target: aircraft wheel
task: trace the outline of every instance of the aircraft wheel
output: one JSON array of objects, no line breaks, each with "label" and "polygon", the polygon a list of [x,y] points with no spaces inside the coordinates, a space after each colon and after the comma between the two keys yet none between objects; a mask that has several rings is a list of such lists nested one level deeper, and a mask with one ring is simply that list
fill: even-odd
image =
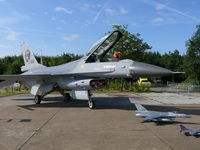
[{"label": "aircraft wheel", "polygon": [[34,99],[35,104],[40,104],[42,99],[43,98],[39,95],[36,95]]},{"label": "aircraft wheel", "polygon": [[161,123],[162,122],[156,121],[156,125],[160,125]]},{"label": "aircraft wheel", "polygon": [[185,133],[186,136],[190,136],[190,134],[189,133]]},{"label": "aircraft wheel", "polygon": [[67,102],[72,101],[71,97],[69,93],[65,93],[64,96],[64,101]]},{"label": "aircraft wheel", "polygon": [[89,99],[88,104],[90,109],[94,109],[95,108],[95,104],[94,101],[90,100]]}]

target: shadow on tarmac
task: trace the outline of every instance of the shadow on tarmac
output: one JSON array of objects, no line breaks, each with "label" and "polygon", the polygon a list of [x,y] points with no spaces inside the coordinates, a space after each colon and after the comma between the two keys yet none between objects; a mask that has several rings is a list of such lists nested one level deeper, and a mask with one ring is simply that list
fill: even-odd
[{"label": "shadow on tarmac", "polygon": [[[186,122],[178,121],[174,120],[173,123],[165,122],[161,122],[157,123],[155,122],[154,121],[155,125],[160,126],[172,125],[176,124],[181,125],[179,124],[184,124],[188,125],[186,124],[200,125],[200,123],[190,122]],[[146,123],[144,124],[152,123],[152,121],[141,121],[141,123]]]},{"label": "shadow on tarmac", "polygon": [[[134,110],[134,104],[130,102],[129,98],[127,97],[94,97],[93,99],[95,102],[95,109],[115,109],[130,110]],[[87,101],[78,100],[74,100],[70,102],[65,102],[63,101],[63,97],[45,97],[41,104],[37,105],[33,103],[34,104],[26,105],[18,105],[18,107],[19,107],[30,110],[34,110],[34,108],[44,107],[72,107],[76,108],[81,107],[88,107],[88,105]],[[29,100],[33,101],[33,99],[28,98],[22,98],[18,99],[12,99],[15,100],[24,101]]]},{"label": "shadow on tarmac", "polygon": [[[93,99],[95,102],[96,109],[116,109],[127,110],[131,110],[135,111],[136,109],[134,103],[130,102],[129,97],[121,96],[119,97],[94,97]],[[88,107],[88,105],[87,101],[78,100],[74,100],[70,102],[65,102],[64,103],[62,95],[61,97],[55,96],[57,97],[45,97],[43,101],[42,101],[40,105],[37,105],[33,102],[33,104],[25,105],[17,105],[20,107],[30,110],[34,110],[34,108],[44,107],[72,107],[76,108],[83,107]],[[171,112],[173,112],[175,111],[179,113],[184,113],[190,115],[200,115],[200,108],[197,107],[193,105],[194,106],[188,105],[180,105],[182,106],[174,105],[170,106],[156,105],[142,105],[146,108],[151,111]],[[29,100],[33,101],[33,99],[34,98],[29,98],[23,97],[19,99],[12,99],[14,100],[25,101]]]}]

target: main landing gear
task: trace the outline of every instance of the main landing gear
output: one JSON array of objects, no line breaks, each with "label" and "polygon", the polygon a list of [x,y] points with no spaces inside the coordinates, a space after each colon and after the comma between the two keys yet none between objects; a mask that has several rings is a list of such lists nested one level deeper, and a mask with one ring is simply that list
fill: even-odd
[{"label": "main landing gear", "polygon": [[68,102],[72,101],[72,99],[70,95],[70,93],[65,93],[65,90],[58,88],[60,89],[57,89],[59,92],[64,98],[64,102]]},{"label": "main landing gear", "polygon": [[63,94],[64,98],[64,102],[68,102],[72,101],[72,99],[69,93],[65,93]]},{"label": "main landing gear", "polygon": [[[88,103],[89,108],[91,109],[95,109],[95,102],[92,100],[91,95],[92,94],[88,93],[89,98]],[[34,98],[35,105],[36,104],[40,104],[45,95],[41,94],[43,95],[36,95]],[[67,102],[72,101],[72,98],[69,93],[62,93],[62,94],[64,97],[64,101]]]},{"label": "main landing gear", "polygon": [[40,95],[36,95],[34,99],[35,104],[40,104],[42,99],[42,96]]},{"label": "main landing gear", "polygon": [[95,103],[92,99],[91,101],[91,97],[89,101],[88,99],[88,105],[90,109],[94,109],[95,107]]},{"label": "main landing gear", "polygon": [[43,92],[42,91],[41,95],[35,95],[34,100],[35,104],[40,104],[43,98],[48,94],[52,92],[53,91],[50,91],[45,93]]},{"label": "main landing gear", "polygon": [[[36,104],[40,104],[44,96],[42,95],[36,95],[34,98],[35,105]],[[71,97],[69,93],[64,93],[63,96],[64,96],[64,100],[65,102],[69,102],[72,101]]]}]

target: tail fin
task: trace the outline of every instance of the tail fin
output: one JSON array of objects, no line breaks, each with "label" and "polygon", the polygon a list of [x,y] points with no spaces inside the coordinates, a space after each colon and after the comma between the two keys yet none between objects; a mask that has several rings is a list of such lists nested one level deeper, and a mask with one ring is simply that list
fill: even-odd
[{"label": "tail fin", "polygon": [[188,130],[185,126],[181,125],[180,126],[181,131],[186,130]]},{"label": "tail fin", "polygon": [[39,68],[46,67],[38,63],[35,57],[31,51],[30,52],[29,47],[27,43],[22,43],[21,45],[23,52],[23,57],[25,65],[26,66],[22,66],[21,69],[23,72],[26,71]]},{"label": "tail fin", "polygon": [[145,108],[140,104],[135,103],[135,105],[138,111],[149,111]]}]

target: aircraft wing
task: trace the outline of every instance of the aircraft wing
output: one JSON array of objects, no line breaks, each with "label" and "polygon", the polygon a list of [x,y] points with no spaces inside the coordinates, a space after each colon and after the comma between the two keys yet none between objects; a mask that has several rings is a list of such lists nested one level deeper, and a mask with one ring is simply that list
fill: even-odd
[{"label": "aircraft wing", "polygon": [[3,87],[11,85],[15,82],[21,82],[25,81],[38,80],[47,78],[49,75],[0,75],[0,87]]},{"label": "aircraft wing", "polygon": [[0,75],[0,82],[2,82],[8,80],[9,80],[15,81],[34,79],[32,80],[37,79],[47,78],[52,77],[50,78],[55,77],[63,77],[78,76],[88,76],[97,74],[102,73],[107,73],[111,71],[101,71],[99,72],[83,72],[75,73],[59,74],[27,74],[11,75]]},{"label": "aircraft wing", "polygon": [[43,74],[44,75],[0,75],[0,84],[1,82],[10,81],[24,81],[32,79],[32,80],[37,79],[45,78],[50,76],[51,75],[47,75]]},{"label": "aircraft wing", "polygon": [[0,87],[2,87],[10,85],[14,83],[15,82],[32,81],[44,80],[56,78],[67,77],[85,76],[89,76],[101,73],[106,73],[111,72],[106,70],[107,71],[87,72],[72,73],[62,74],[27,74],[11,75],[0,75]]}]

